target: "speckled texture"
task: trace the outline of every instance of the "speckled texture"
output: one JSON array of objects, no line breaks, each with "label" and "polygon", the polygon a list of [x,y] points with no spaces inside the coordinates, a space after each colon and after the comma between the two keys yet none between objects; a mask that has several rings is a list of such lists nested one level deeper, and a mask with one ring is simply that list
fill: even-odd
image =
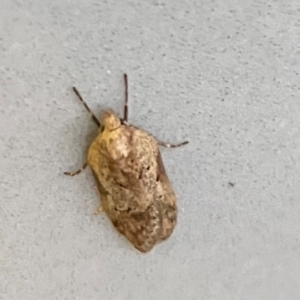
[{"label": "speckled texture", "polygon": [[[0,14],[0,261],[0,299],[18,300],[53,299],[137,299],[298,300],[300,292],[300,202],[300,77],[299,49],[300,41],[300,1],[245,1],[223,0],[209,1],[168,0],[146,1],[46,0],[42,1],[2,0]],[[191,144],[174,150],[162,149],[165,165],[179,200],[179,222],[171,238],[146,256],[134,251],[124,238],[117,234],[105,215],[92,216],[99,199],[90,169],[73,178],[63,177],[62,172],[80,166],[85,158],[89,144],[97,132],[95,126],[70,88],[75,84],[96,114],[109,107],[121,112],[124,94],[122,76],[124,70],[129,74],[130,94],[130,122],[149,131],[162,140],[175,143],[188,139]]]}]

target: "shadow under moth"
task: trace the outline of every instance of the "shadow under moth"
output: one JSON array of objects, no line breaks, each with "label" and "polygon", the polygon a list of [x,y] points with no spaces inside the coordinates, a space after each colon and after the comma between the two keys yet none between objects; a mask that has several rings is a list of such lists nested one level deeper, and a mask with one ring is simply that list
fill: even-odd
[{"label": "shadow under moth", "polygon": [[165,170],[158,146],[173,148],[187,144],[187,141],[174,145],[161,142],[143,130],[128,124],[128,86],[127,75],[124,73],[125,89],[125,101],[123,118],[119,118],[112,110],[105,111],[101,123],[91,111],[76,88],[72,88],[89,113],[95,123],[100,129],[99,133],[89,148],[87,161],[77,172],[65,172],[64,174],[72,176],[79,174],[88,164],[93,172],[100,195],[100,204],[95,213],[105,212],[108,216],[117,230],[122,234],[141,252],[148,252],[158,243],[168,238],[172,233],[177,221],[177,199]]}]

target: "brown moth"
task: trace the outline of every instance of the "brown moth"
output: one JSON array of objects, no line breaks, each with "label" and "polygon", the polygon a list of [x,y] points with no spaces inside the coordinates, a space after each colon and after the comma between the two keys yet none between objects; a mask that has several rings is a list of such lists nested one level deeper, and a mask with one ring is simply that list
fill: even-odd
[{"label": "brown moth", "polygon": [[162,143],[143,130],[128,124],[128,88],[127,75],[124,73],[125,87],[125,102],[123,119],[118,118],[112,110],[106,111],[101,124],[86,104],[75,87],[73,89],[88,111],[96,125],[100,128],[100,132],[89,148],[87,162],[77,172],[65,172],[64,174],[72,176],[78,174],[89,164],[96,179],[101,198],[101,203],[95,213],[106,212],[116,229],[122,234],[141,252],[148,252],[158,243],[168,238],[172,233],[177,221],[177,200],[174,192],[165,170],[158,145],[173,148],[189,143],[185,142],[175,145]]}]

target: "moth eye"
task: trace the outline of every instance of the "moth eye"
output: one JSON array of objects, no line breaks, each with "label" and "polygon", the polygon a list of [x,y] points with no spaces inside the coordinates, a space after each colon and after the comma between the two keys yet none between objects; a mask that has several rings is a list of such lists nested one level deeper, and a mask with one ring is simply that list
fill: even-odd
[{"label": "moth eye", "polygon": [[160,179],[159,175],[159,173],[156,178],[157,183]]}]

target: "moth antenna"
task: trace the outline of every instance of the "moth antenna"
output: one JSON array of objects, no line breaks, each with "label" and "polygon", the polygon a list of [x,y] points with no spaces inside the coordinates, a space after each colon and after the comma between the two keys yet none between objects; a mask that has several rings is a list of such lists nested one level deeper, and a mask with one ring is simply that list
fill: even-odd
[{"label": "moth antenna", "polygon": [[83,99],[81,95],[77,89],[75,88],[77,87],[73,87],[73,90],[78,97],[79,99],[83,104],[88,112],[92,118],[92,119],[97,126],[100,127],[101,125],[98,119],[97,118],[92,112],[86,103]]},{"label": "moth antenna", "polygon": [[123,121],[127,122],[128,120],[128,80],[127,75],[128,74],[124,73],[124,77],[125,89],[125,97],[124,112]]}]

